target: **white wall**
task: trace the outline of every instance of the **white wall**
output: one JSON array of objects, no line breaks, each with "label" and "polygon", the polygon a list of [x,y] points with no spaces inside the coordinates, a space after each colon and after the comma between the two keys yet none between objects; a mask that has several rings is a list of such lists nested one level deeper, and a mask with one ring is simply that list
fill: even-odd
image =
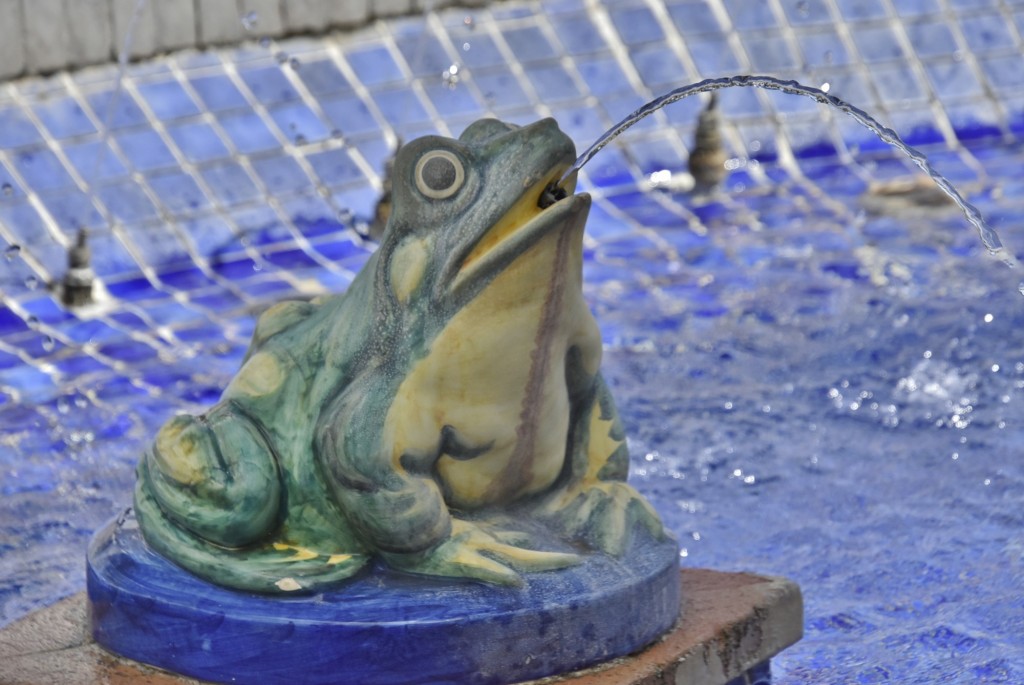
[{"label": "white wall", "polygon": [[[266,36],[274,37],[358,26],[378,17],[390,16],[417,11],[429,0],[148,0],[137,24],[130,55],[137,58],[186,47],[224,44]],[[137,0],[0,0],[0,80],[26,74],[35,74],[115,60]],[[482,0],[432,0],[432,7],[481,4]],[[246,31],[241,18],[254,11],[259,18],[252,31]]]}]

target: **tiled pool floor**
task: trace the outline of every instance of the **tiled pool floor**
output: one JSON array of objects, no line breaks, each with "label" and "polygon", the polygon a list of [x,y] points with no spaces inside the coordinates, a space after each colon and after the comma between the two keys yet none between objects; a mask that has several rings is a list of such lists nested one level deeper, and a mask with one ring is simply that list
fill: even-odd
[{"label": "tiled pool floor", "polygon": [[[747,70],[822,84],[898,129],[974,201],[1021,256],[1024,83],[1019,70],[1021,6],[980,2],[614,2],[550,0],[390,21],[354,34],[171,56],[133,67],[112,109],[113,67],[0,85],[0,236],[8,245],[0,265],[0,491],[0,624],[83,587],[83,546],[92,530],[128,503],[138,450],[168,416],[212,403],[237,367],[259,310],[277,299],[344,289],[374,246],[361,238],[381,187],[380,173],[396,142],[430,132],[454,134],[484,114],[522,123],[553,114],[581,148],[643,101],[683,82]],[[595,195],[588,233],[585,289],[607,341],[605,365],[631,433],[635,478],[681,538],[686,564],[782,574],[801,582],[808,605],[807,637],[777,662],[777,683],[1024,681],[1024,468],[1021,464],[1024,372],[1020,275],[987,258],[963,217],[913,182],[913,168],[865,132],[800,98],[743,90],[723,94],[730,174],[720,195],[697,196],[675,191],[665,176],[683,173],[699,102],[686,100],[643,122],[587,166],[583,186]],[[45,289],[64,272],[67,248],[80,228],[89,229],[94,265],[110,299],[91,315],[67,313]],[[111,135],[101,134],[110,107]]]}]

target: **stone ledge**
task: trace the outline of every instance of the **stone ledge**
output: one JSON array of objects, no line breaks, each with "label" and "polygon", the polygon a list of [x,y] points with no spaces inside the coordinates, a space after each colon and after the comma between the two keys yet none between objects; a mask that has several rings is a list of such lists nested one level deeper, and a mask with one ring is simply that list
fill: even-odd
[{"label": "stone ledge", "polygon": [[[683,619],[665,638],[641,653],[573,674],[536,681],[532,685],[722,685],[752,681],[744,676],[759,668],[778,652],[801,639],[803,627],[803,606],[799,586],[785,579],[745,573],[729,573],[699,569],[685,569],[680,572],[683,589]],[[85,594],[79,593],[0,630],[0,683],[7,685],[181,685],[200,683],[110,655],[97,646],[85,632]]]},{"label": "stone ledge", "polygon": [[[131,58],[138,59],[188,47],[202,48],[264,37],[279,38],[290,35],[356,28],[378,18],[423,11],[422,3],[414,0],[201,0],[149,0],[141,13],[132,43]],[[44,74],[116,60],[137,0],[0,0],[0,81],[21,76]],[[435,10],[455,6],[480,6],[480,0],[431,0],[430,7]],[[251,12],[260,18],[249,34],[243,26],[243,16]]]}]

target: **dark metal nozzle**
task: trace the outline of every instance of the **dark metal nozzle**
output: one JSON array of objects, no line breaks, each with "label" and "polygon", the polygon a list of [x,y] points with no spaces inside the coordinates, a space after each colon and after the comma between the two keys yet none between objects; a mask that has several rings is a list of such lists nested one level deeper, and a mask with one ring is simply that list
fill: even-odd
[{"label": "dark metal nozzle", "polygon": [[552,181],[542,192],[538,200],[538,208],[545,209],[568,196],[568,192],[563,188],[558,185],[556,181]]},{"label": "dark metal nozzle", "polygon": [[689,158],[689,169],[698,187],[709,188],[719,185],[726,176],[725,163],[727,156],[721,133],[722,118],[718,108],[717,93],[712,93],[709,102],[699,116],[694,142],[694,146]]},{"label": "dark metal nozzle", "polygon": [[61,298],[64,305],[71,307],[80,307],[92,303],[93,287],[95,276],[91,266],[91,252],[88,242],[88,235],[86,229],[80,229],[77,235],[75,245],[68,250],[68,269],[61,284]]}]

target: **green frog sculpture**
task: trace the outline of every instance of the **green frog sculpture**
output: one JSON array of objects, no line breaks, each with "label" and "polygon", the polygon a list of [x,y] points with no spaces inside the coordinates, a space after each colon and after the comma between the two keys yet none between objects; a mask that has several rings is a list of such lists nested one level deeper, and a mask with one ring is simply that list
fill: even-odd
[{"label": "green frog sculpture", "polygon": [[[602,348],[599,331],[582,295],[583,234],[591,197],[574,193],[575,180],[553,198],[550,189],[576,157],[573,143],[550,118],[523,128],[486,118],[469,126],[458,140],[429,135],[402,146],[394,162],[392,211],[379,248],[345,294],[278,304],[261,315],[242,367],[217,404],[204,414],[176,416],[163,427],[139,464],[134,506],[145,541],[164,556],[214,584],[263,593],[310,593],[353,576],[371,560],[411,573],[516,585],[525,573],[570,567],[591,549],[622,556],[634,532],[645,528],[658,539],[665,534],[652,507],[627,482],[628,454],[621,422],[600,370]],[[564,546],[553,550],[516,527],[516,520],[541,521]]]}]

